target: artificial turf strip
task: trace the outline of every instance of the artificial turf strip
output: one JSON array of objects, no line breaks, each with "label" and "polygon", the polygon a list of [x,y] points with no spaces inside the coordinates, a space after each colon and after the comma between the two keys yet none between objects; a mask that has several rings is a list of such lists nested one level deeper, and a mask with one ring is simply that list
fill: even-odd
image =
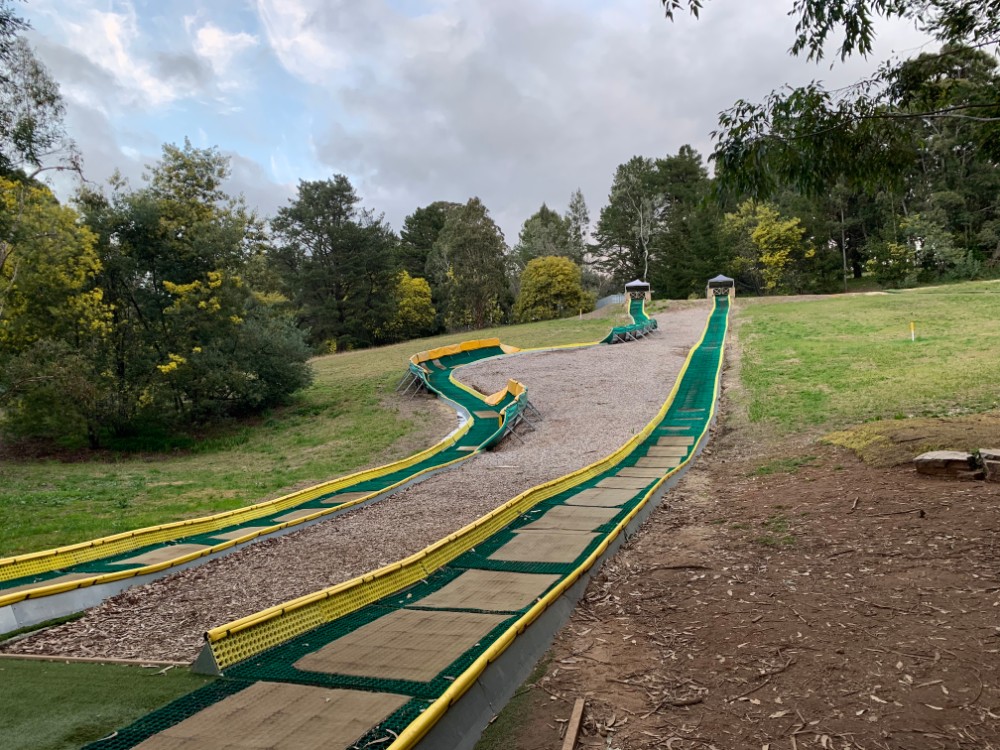
[{"label": "artificial turf strip", "polygon": [[[145,668],[117,665],[45,662],[4,659],[0,661],[0,747],[4,750],[75,750],[84,744],[109,735],[116,729],[185,694],[213,682],[212,678],[193,674],[185,669]],[[47,712],[48,705],[59,705],[59,711]],[[45,695],[45,702],[40,704],[37,698]]]}]

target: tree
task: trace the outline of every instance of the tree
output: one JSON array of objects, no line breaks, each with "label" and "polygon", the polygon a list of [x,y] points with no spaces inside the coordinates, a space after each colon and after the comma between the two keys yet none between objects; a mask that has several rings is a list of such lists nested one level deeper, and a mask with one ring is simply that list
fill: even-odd
[{"label": "tree", "polygon": [[601,211],[596,233],[601,255],[596,264],[620,283],[636,278],[647,279],[649,270],[650,256],[662,230],[662,214],[664,199],[657,183],[657,164],[650,158],[636,156],[617,168],[607,204]]},{"label": "tree", "polygon": [[[908,60],[884,62],[872,76],[834,92],[817,83],[775,90],[759,104],[740,100],[721,115],[714,153],[719,194],[728,200],[746,197],[775,198],[799,191],[827,216],[814,226],[839,246],[843,265],[860,277],[867,258],[874,261],[869,267],[887,268],[891,260],[911,257],[901,227],[914,212],[951,233],[953,245],[964,250],[962,262],[951,265],[949,273],[974,273],[983,262],[1000,265],[1000,218],[994,197],[1000,184],[1000,89],[995,56],[1000,40],[1000,0],[793,0],[791,14],[799,19],[790,53],[821,60],[830,40],[839,36],[838,57],[871,53],[878,18],[905,18],[940,42],[940,50]],[[661,0],[668,17],[686,7],[697,15],[703,0]]]},{"label": "tree", "polygon": [[726,261],[717,236],[722,217],[719,208],[709,200],[712,190],[712,183],[697,151],[685,144],[676,154],[657,159],[637,156],[617,168],[607,206],[602,209],[596,232],[601,257],[594,263],[610,274],[618,284],[637,278],[655,281],[657,291],[667,296],[684,298],[701,289],[707,277],[717,274]]},{"label": "tree", "polygon": [[459,205],[453,202],[437,201],[425,207],[419,208],[405,218],[400,234],[400,261],[402,269],[414,277],[423,277],[426,272],[427,259],[434,244],[444,226],[449,211]]},{"label": "tree", "polygon": [[565,218],[569,223],[569,230],[572,253],[569,257],[581,265],[587,263],[590,250],[590,215],[582,191],[578,189],[572,194]]},{"label": "tree", "polygon": [[[951,231],[957,244],[984,259],[994,252],[995,244],[982,241],[981,233],[985,225],[1000,218],[996,197],[1000,189],[1000,171],[997,167],[997,157],[1000,153],[1000,123],[965,117],[913,119],[910,124],[919,155],[907,180],[908,210],[918,212]],[[901,110],[917,112],[958,107],[973,103],[995,103],[1000,95],[1000,77],[996,58],[979,50],[950,46],[942,49],[942,54],[924,54],[900,64],[894,84],[893,98]]]},{"label": "tree", "polygon": [[9,240],[0,243],[0,349],[8,354],[21,352],[37,340],[63,338],[82,346],[94,332],[104,330],[108,314],[101,289],[95,288],[94,279],[102,267],[94,248],[95,237],[80,221],[80,216],[72,209],[60,205],[46,187],[30,185],[0,177],[0,224]]},{"label": "tree", "polygon": [[[831,92],[819,83],[777,90],[758,105],[742,100],[721,115],[714,156],[721,187],[736,195],[771,196],[789,184],[813,194],[821,194],[840,179],[851,187],[874,191],[889,184],[901,191],[901,177],[911,170],[915,153],[912,123],[933,120],[970,119],[994,124],[1000,117],[1000,98],[994,93],[981,99],[908,108],[898,97],[898,84],[905,72],[899,63],[884,63],[875,75],[848,88]],[[799,17],[792,54],[806,53],[810,59],[822,58],[828,37],[837,32],[844,35],[839,50],[842,59],[854,53],[869,54],[875,37],[874,22],[879,16],[908,18],[945,45],[936,56],[944,60],[954,55],[955,46],[994,47],[1000,39],[1000,1],[988,0],[794,0],[792,14]],[[680,0],[662,0],[669,17],[685,4]],[[701,0],[688,0],[688,7],[696,12],[702,5]],[[1000,138],[989,140],[990,146],[1000,147]]]},{"label": "tree", "polygon": [[[0,173],[5,174],[24,170],[33,176],[45,168],[80,170],[79,154],[66,133],[63,123],[65,108],[58,86],[42,63],[36,58],[30,45],[24,38],[13,35],[24,26],[11,21],[10,9],[0,4]],[[45,167],[46,159],[56,158],[57,162],[49,167]]]},{"label": "tree", "polygon": [[66,431],[84,434],[97,428],[93,420],[96,390],[90,383],[94,370],[80,353],[99,349],[110,332],[111,311],[95,281],[102,267],[94,248],[95,238],[72,208],[60,206],[48,188],[0,177],[0,220],[7,238],[0,252],[0,412],[5,432],[12,435],[57,438]]},{"label": "tree", "polygon": [[155,367],[173,394],[178,408],[201,420],[219,414],[250,413],[281,403],[289,394],[311,383],[311,373],[306,361],[310,354],[302,334],[286,316],[272,313],[266,305],[249,293],[239,277],[215,271],[189,284],[163,283],[174,300],[164,312],[168,324],[165,328],[167,356]]},{"label": "tree", "polygon": [[271,254],[286,283],[286,295],[297,305],[301,322],[310,329],[313,343],[331,342],[336,350],[370,346],[389,342],[396,311],[396,292],[399,269],[396,238],[382,217],[359,207],[360,199],[346,176],[336,174],[333,179],[321,181],[300,181],[297,199],[280,209],[272,222],[278,244]]},{"label": "tree", "polygon": [[400,262],[405,271],[415,278],[424,278],[430,283],[432,299],[432,303],[436,310],[435,324],[428,334],[443,331],[445,325],[443,314],[446,298],[446,290],[435,283],[436,276],[428,265],[432,250],[444,226],[448,213],[460,205],[452,202],[438,201],[417,209],[412,214],[406,217],[400,235]]},{"label": "tree", "polygon": [[[1000,186],[1000,174],[990,141],[997,133],[997,124],[974,117],[908,117],[913,114],[995,99],[999,92],[996,59],[978,50],[948,46],[939,53],[921,55],[898,65],[887,107],[900,116],[894,123],[899,156],[892,178],[867,181],[844,171],[868,169],[864,155],[860,160],[853,154],[842,154],[847,168],[832,164],[821,180],[824,190],[806,190],[791,211],[801,216],[814,236],[826,236],[836,242],[846,265],[859,277],[869,256],[879,260],[869,267],[884,270],[896,264],[889,260],[909,257],[900,227],[916,212],[951,233],[954,245],[966,252],[967,259],[952,265],[949,273],[974,273],[983,261],[989,261],[998,246],[989,232],[1000,208],[995,197]],[[775,198],[783,203],[801,184],[781,190]],[[803,162],[803,170],[816,169],[836,146],[814,163]],[[847,139],[834,132],[828,137],[843,144]],[[819,221],[809,220],[804,212],[812,212]],[[870,160],[877,164],[880,157],[876,155]],[[887,277],[886,283],[901,283]]]},{"label": "tree", "polygon": [[93,448],[100,445],[101,424],[92,418],[100,409],[103,394],[92,370],[92,362],[77,348],[62,340],[40,339],[17,355],[0,361],[0,404],[3,408],[0,422],[5,438],[42,440],[75,447],[89,442]]},{"label": "tree", "polygon": [[552,256],[566,257],[578,263],[582,263],[582,257],[578,252],[572,237],[570,219],[562,217],[543,203],[539,210],[525,221],[520,232],[518,242],[513,251],[514,261],[517,268],[523,270],[531,259]]},{"label": "tree", "polygon": [[444,291],[445,320],[448,327],[457,330],[483,327],[501,322],[509,309],[511,300],[506,268],[506,246],[502,232],[490,217],[486,208],[478,198],[472,198],[466,204],[451,211],[428,260],[428,270],[435,284]]},{"label": "tree", "polygon": [[530,260],[521,276],[520,291],[514,306],[514,317],[519,322],[527,322],[557,318],[593,309],[596,300],[585,292],[581,284],[582,275],[580,267],[567,257],[547,256]]},{"label": "tree", "polygon": [[[840,33],[844,35],[838,51],[841,60],[854,54],[868,55],[872,50],[875,37],[874,21],[879,17],[911,19],[922,29],[944,43],[966,41],[978,44],[995,44],[1000,35],[1000,3],[996,0],[793,0],[791,15],[797,15],[796,36],[790,51],[795,56],[805,51],[809,59],[821,59],[824,55],[825,45],[831,34]],[[707,0],[660,0],[669,19],[685,6],[696,17]]]},{"label": "tree", "polygon": [[978,263],[971,252],[964,250],[955,244],[953,234],[931,218],[915,212],[900,222],[900,240],[873,241],[866,269],[881,285],[892,287],[902,287],[911,286],[918,282],[928,282],[950,278],[971,278],[978,270]]},{"label": "tree", "polygon": [[[29,25],[17,15],[7,0],[0,0],[0,176],[4,176],[2,216],[0,220],[0,280],[16,260],[14,250],[26,240],[22,218],[37,218],[37,209],[44,203],[55,203],[34,188],[41,188],[34,178],[43,167],[43,159],[62,148],[67,149],[68,165],[78,168],[78,157],[66,137],[62,122],[65,110],[58,86],[35,56],[29,44],[20,35]],[[38,234],[40,228],[36,226],[26,232]],[[21,168],[28,168],[32,173],[25,177]],[[0,314],[3,308],[2,289],[0,289]]]},{"label": "tree", "polygon": [[655,161],[657,188],[662,197],[662,229],[655,243],[649,279],[656,293],[669,298],[685,298],[695,293],[701,294],[706,280],[727,266],[728,257],[718,236],[723,215],[717,203],[710,200],[713,185],[699,153],[688,145],[683,145],[676,154]]},{"label": "tree", "polygon": [[13,48],[21,33],[29,28],[29,24],[14,11],[9,0],[0,0],[0,65],[7,65],[13,55]]},{"label": "tree", "polygon": [[396,293],[398,301],[396,315],[392,329],[395,337],[401,340],[407,340],[432,334],[436,329],[436,311],[432,302],[431,287],[425,278],[412,277],[404,269],[400,274]]},{"label": "tree", "polygon": [[[249,257],[258,250],[262,227],[241,198],[231,198],[220,187],[230,172],[228,160],[215,149],[197,149],[186,138],[182,147],[166,143],[161,159],[146,170],[144,186],[136,190],[119,177],[112,177],[110,195],[86,188],[77,199],[89,225],[99,238],[98,247],[104,269],[99,282],[114,311],[113,335],[103,356],[115,382],[109,388],[104,418],[113,433],[128,433],[142,413],[163,419],[168,413],[183,421],[255,407],[228,395],[218,400],[219,391],[185,390],[172,369],[165,370],[178,356],[186,360],[194,348],[210,346],[210,336],[237,341],[243,336],[240,327],[254,304],[252,291],[238,277]],[[178,290],[217,289],[219,278],[236,287],[225,294],[202,300],[200,325],[175,314]],[[232,393],[243,393],[240,383],[229,381]],[[257,376],[251,368],[243,373],[247,380]]]},{"label": "tree", "polygon": [[798,218],[784,218],[773,205],[747,201],[740,205],[738,212],[725,216],[725,231],[738,252],[733,261],[733,270],[759,293],[800,293],[806,289],[809,277],[809,261],[816,256],[815,250],[805,238],[805,231]]},{"label": "tree", "polygon": [[186,141],[182,147],[165,145],[162,159],[148,169],[144,186],[136,190],[119,177],[112,178],[109,194],[88,187],[79,194],[78,203],[88,227],[97,236],[96,248],[102,267],[95,280],[110,311],[110,333],[84,354],[93,374],[88,381],[94,392],[89,432],[92,445],[106,432],[127,436],[142,422],[182,424],[226,414],[253,412],[280,402],[310,380],[302,334],[284,314],[256,296],[240,276],[248,260],[260,251],[262,225],[239,198],[230,198],[220,187],[228,172],[228,161],[214,149],[195,149]]}]

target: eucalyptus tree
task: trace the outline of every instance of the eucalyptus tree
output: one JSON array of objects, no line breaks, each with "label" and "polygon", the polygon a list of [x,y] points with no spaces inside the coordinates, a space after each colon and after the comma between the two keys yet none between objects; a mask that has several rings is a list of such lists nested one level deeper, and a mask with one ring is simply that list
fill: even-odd
[{"label": "eucalyptus tree", "polygon": [[570,237],[574,253],[571,257],[581,264],[589,263],[591,229],[590,228],[590,214],[581,190],[577,189],[572,194],[565,217],[569,224]]},{"label": "eucalyptus tree", "polygon": [[[713,157],[722,186],[737,195],[770,196],[788,184],[818,195],[839,179],[870,191],[890,186],[898,190],[914,156],[911,122],[953,118],[973,118],[994,123],[1000,115],[1000,102],[997,98],[944,103],[927,102],[922,108],[901,108],[897,97],[900,81],[905,78],[904,63],[884,62],[872,76],[844,89],[830,90],[817,81],[804,86],[778,88],[758,104],[741,99],[721,115]],[[791,14],[798,18],[791,54],[821,60],[832,34],[843,35],[837,52],[842,60],[855,53],[865,55],[872,51],[878,18],[902,18],[910,21],[945,45],[937,56],[944,60],[954,55],[955,46],[995,48],[1000,40],[1000,0],[793,0]],[[708,0],[660,0],[669,18],[685,7],[697,14]]]},{"label": "eucalyptus tree", "polygon": [[519,234],[518,242],[513,249],[513,261],[519,274],[532,259],[550,256],[558,256],[571,259],[578,264],[582,263],[582,258],[578,252],[578,244],[574,241],[573,230],[570,219],[562,217],[543,203],[539,210],[525,221]]},{"label": "eucalyptus tree", "polygon": [[0,0],[0,174],[22,173],[32,177],[46,169],[67,169],[80,170],[80,156],[64,127],[65,107],[58,84],[37,57],[23,33],[29,29],[27,21],[20,16],[10,0]]},{"label": "eucalyptus tree", "polygon": [[618,282],[625,282],[635,278],[648,279],[651,256],[664,228],[663,216],[666,200],[660,188],[657,161],[647,157],[636,156],[616,169],[607,205],[601,210],[595,234],[600,255],[595,264]]},{"label": "eucalyptus tree", "polygon": [[397,302],[396,292],[400,267],[397,254],[398,240],[382,216],[360,206],[361,199],[346,176],[338,174],[331,179],[316,181],[300,181],[296,198],[279,210],[271,223],[276,243],[270,255],[286,283],[286,294],[298,308],[300,322],[308,328],[313,342],[329,350],[341,350],[391,342]]},{"label": "eucalyptus tree", "polygon": [[512,295],[507,270],[507,248],[503,234],[479,198],[474,197],[464,205],[450,211],[448,217],[428,260],[428,272],[431,282],[443,291],[442,307],[447,328],[454,330],[481,328],[507,320],[512,302]]}]

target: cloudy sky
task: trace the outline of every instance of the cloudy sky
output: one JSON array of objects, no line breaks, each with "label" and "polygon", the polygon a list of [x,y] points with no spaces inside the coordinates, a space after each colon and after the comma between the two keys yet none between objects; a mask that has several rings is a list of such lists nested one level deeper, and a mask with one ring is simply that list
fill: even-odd
[{"label": "cloudy sky", "polygon": [[216,146],[232,159],[232,189],[268,215],[294,195],[297,182],[347,174],[369,207],[384,213],[395,228],[417,207],[436,200],[464,201],[479,195],[513,244],[522,221],[544,202],[563,211],[573,190],[582,188],[594,220],[606,198],[615,166],[636,154],[661,157],[688,143],[707,155],[718,113],[739,98],[758,100],[780,84],[820,79],[839,86],[866,74],[885,56],[916,53],[925,40],[906,24],[882,24],[875,56],[831,67],[788,57],[795,21],[786,16],[792,0],[710,0],[699,19],[664,20],[658,0],[31,0],[20,9],[34,27],[30,37],[68,102],[68,128],[82,150],[88,179],[103,182],[116,168],[136,181],[164,142],[181,143],[186,135],[198,147]]}]

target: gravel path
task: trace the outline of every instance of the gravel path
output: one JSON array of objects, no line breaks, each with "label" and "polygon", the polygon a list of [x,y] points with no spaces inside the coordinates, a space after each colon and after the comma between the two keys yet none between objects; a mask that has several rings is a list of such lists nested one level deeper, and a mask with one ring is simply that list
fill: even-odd
[{"label": "gravel path", "polygon": [[458,378],[484,392],[496,392],[512,377],[524,383],[544,418],[535,432],[523,432],[524,443],[509,439],[493,451],[372,505],[286,536],[253,544],[227,557],[127,591],[94,608],[81,619],[39,632],[4,648],[8,652],[160,660],[193,660],[202,645],[204,630],[356,576],[405,557],[478,518],[524,490],[595,461],[614,450],[652,418],[669,393],[689,349],[697,341],[706,321],[707,305],[657,314],[661,332],[634,343],[526,354],[475,364],[458,370]]}]

